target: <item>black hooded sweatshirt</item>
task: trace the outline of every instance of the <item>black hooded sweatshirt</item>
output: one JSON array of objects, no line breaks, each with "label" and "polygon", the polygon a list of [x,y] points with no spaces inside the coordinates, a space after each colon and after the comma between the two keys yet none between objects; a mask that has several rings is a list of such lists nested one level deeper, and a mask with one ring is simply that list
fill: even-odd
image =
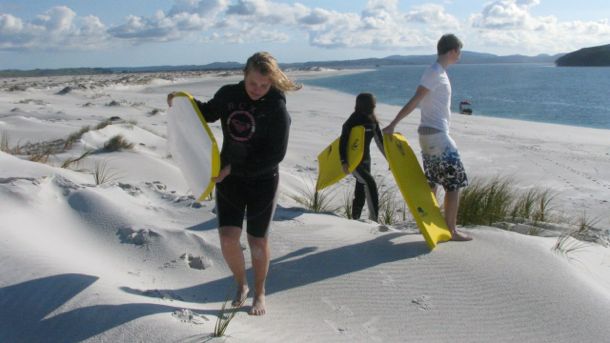
[{"label": "black hooded sweatshirt", "polygon": [[246,92],[244,81],[237,84],[227,85],[220,88],[211,100],[207,102],[195,101],[207,122],[214,122],[220,118],[224,138],[221,153],[221,168],[231,164],[231,175],[246,177],[261,177],[268,176],[278,171],[278,166],[286,154],[291,120],[286,108],[286,102],[285,95],[280,91],[272,87],[266,95],[257,100],[251,100]]}]

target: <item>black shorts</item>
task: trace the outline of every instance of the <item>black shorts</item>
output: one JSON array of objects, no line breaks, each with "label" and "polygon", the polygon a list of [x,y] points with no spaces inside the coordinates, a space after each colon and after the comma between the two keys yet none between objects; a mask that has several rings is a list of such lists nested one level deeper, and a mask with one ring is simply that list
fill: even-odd
[{"label": "black shorts", "polygon": [[246,216],[247,224],[247,233],[255,237],[265,237],[273,217],[276,203],[276,197],[279,181],[279,173],[275,172],[266,176],[251,178],[229,175],[221,182],[216,185],[216,202],[219,227],[230,226],[234,226],[242,228],[243,224],[244,216]]}]

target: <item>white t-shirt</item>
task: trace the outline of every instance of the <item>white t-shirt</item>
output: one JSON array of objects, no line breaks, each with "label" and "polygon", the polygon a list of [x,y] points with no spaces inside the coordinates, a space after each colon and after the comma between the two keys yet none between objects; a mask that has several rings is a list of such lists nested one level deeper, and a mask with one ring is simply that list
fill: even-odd
[{"label": "white t-shirt", "polygon": [[437,62],[427,68],[424,72],[420,81],[420,85],[431,91],[421,100],[420,104],[421,116],[420,127],[431,127],[445,132],[449,132],[449,126],[451,113],[450,108],[451,93],[452,93],[450,81],[444,68]]}]

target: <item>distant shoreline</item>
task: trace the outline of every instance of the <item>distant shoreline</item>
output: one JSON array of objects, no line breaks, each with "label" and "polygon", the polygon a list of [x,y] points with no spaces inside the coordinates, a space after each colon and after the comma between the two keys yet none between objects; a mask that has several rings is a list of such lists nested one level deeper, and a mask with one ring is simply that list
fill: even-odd
[{"label": "distant shoreline", "polygon": [[[183,65],[173,66],[169,65],[136,67],[86,67],[44,68],[25,70],[12,69],[0,70],[0,77],[60,76],[78,75],[115,74],[165,72],[206,72],[240,71],[243,67],[243,63],[229,61],[231,62],[216,62],[203,65]],[[407,56],[393,55],[382,58],[368,58],[348,60],[314,61],[287,63],[280,63],[282,69],[290,70],[294,69],[303,70],[309,70],[319,68],[344,69],[352,69],[373,68],[383,66],[410,65],[428,65],[436,59],[436,55],[411,55]],[[460,63],[465,64],[519,63],[552,63],[563,54],[549,55],[543,54],[535,56],[512,55],[502,56],[491,54],[467,51],[463,50]]]}]

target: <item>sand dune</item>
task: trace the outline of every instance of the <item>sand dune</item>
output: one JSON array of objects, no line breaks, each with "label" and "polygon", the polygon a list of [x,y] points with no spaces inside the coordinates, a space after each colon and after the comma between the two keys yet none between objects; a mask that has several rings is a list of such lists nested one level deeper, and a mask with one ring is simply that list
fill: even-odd
[{"label": "sand dune", "polygon": [[[156,79],[154,75],[129,78],[100,77],[15,79],[0,91],[0,131],[10,147],[61,140],[85,126],[91,127],[70,149],[52,154],[46,163],[26,161],[24,157],[0,153],[0,342],[64,342],[85,341],[198,342],[209,339],[222,304],[232,292],[233,282],[220,252],[213,201],[195,203],[165,147],[165,94],[172,90],[186,90],[205,100],[223,84],[240,77],[208,75],[195,78],[180,74]],[[606,316],[610,305],[610,251],[595,243],[567,255],[551,251],[557,237],[534,237],[487,227],[465,228],[475,239],[465,243],[443,243],[431,253],[411,221],[385,227],[369,221],[350,221],[336,214],[311,214],[292,198],[316,178],[316,154],[336,136],[353,106],[353,96],[308,86],[288,96],[288,107],[293,119],[288,155],[281,167],[281,195],[271,231],[272,258],[267,287],[268,315],[259,318],[246,315],[250,301],[229,326],[228,337],[210,340],[237,342],[537,342],[607,341],[610,334]],[[471,177],[512,176],[519,187],[546,186],[557,191],[556,210],[575,216],[585,210],[609,228],[610,170],[608,131],[535,123],[455,115],[452,129]],[[135,146],[123,152],[101,152],[103,143],[118,133]],[[374,174],[389,188],[392,180],[380,153],[373,148]],[[417,113],[398,127],[418,150],[416,135]],[[98,186],[93,179],[96,163],[104,163],[113,177]],[[395,106],[379,105],[380,120],[386,122],[399,110]],[[337,203],[342,201],[343,190],[353,187],[353,179],[347,178],[335,189]],[[89,149],[94,152],[67,168],[60,168],[64,160],[80,156]],[[119,117],[108,126],[95,130],[95,125],[111,117]],[[211,128],[220,139],[220,126],[215,122]],[[294,76],[310,77],[313,72]]]}]

